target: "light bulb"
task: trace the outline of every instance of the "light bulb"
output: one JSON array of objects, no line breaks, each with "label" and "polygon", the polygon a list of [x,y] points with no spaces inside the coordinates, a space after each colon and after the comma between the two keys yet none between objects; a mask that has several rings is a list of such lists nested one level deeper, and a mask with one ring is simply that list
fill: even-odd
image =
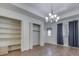
[{"label": "light bulb", "polygon": [[45,19],[48,19],[48,17],[45,17]]},{"label": "light bulb", "polygon": [[48,22],[48,17],[45,17],[46,22]]},{"label": "light bulb", "polygon": [[56,13],[54,16],[57,17]]},{"label": "light bulb", "polygon": [[53,19],[54,17],[52,14],[51,18]]},{"label": "light bulb", "polygon": [[56,19],[56,23],[58,20],[59,19]]},{"label": "light bulb", "polygon": [[59,19],[59,17],[56,18]]},{"label": "light bulb", "polygon": [[49,13],[49,17],[50,16],[53,14]]}]

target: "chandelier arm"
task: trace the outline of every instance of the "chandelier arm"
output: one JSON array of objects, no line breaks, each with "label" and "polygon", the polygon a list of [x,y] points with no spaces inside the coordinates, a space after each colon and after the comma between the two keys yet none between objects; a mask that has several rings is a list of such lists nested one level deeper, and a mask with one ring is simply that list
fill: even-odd
[{"label": "chandelier arm", "polygon": [[53,6],[51,2],[51,12],[53,15],[53,9],[52,8]]}]

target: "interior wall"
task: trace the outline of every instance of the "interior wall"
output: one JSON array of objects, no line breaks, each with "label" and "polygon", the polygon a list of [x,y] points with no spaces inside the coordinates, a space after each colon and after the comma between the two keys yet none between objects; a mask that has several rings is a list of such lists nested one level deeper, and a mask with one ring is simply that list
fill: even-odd
[{"label": "interior wall", "polygon": [[[0,8],[0,16],[2,16],[14,19],[21,20],[21,35],[22,33],[21,38],[21,51],[27,50],[30,49],[29,45],[30,47],[30,42],[29,42],[31,37],[30,36],[30,31],[29,33],[30,29],[29,24],[32,23],[42,24],[41,25],[41,30],[40,28],[41,32],[41,38],[40,36],[41,40],[41,45],[44,45],[44,36],[45,38],[44,29],[44,23],[38,19],[25,15],[24,15],[20,13],[15,12],[17,11],[13,11],[9,9],[4,8]],[[7,7],[9,7],[8,5]]]},{"label": "interior wall", "polygon": [[[56,44],[57,45],[57,25],[58,23],[63,23],[63,41],[64,41],[64,46],[70,46],[68,45],[68,36],[69,36],[69,23],[70,21],[78,20],[78,34],[79,34],[79,18],[78,15],[74,15],[75,16],[67,17],[60,20],[60,21],[57,22],[57,23],[53,23],[51,27],[52,27],[52,35],[49,37],[47,36],[47,33],[46,36],[47,36],[47,42],[46,43]],[[50,26],[48,25],[46,28]],[[78,38],[78,41],[79,41],[79,38]],[[46,31],[47,32],[47,31]],[[79,35],[78,35],[79,36]]]}]

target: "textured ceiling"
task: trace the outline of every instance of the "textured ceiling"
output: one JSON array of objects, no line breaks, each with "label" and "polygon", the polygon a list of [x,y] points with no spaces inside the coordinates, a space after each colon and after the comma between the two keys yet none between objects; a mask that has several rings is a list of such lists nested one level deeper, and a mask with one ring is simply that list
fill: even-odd
[{"label": "textured ceiling", "polygon": [[[48,14],[51,10],[51,5],[52,7],[52,8],[56,14],[57,14],[61,17],[67,16],[68,15],[68,16],[72,14],[69,14],[70,13],[77,10],[78,11],[79,9],[79,4],[77,3],[14,3],[12,4],[0,4],[0,7],[2,7],[13,10],[14,11],[24,14],[27,14],[32,16],[36,16],[36,14],[39,18],[39,16],[43,18],[46,18],[44,17],[49,15]],[[75,14],[79,12],[75,12],[74,12]]]},{"label": "textured ceiling", "polygon": [[57,13],[60,17],[61,16],[64,14],[64,15],[72,11],[77,10],[79,9],[79,4],[77,3],[26,3],[22,4],[13,4],[16,5],[24,9],[36,14],[42,17],[44,17],[48,15],[48,14],[51,10],[51,5],[52,7],[52,8],[56,14]]}]

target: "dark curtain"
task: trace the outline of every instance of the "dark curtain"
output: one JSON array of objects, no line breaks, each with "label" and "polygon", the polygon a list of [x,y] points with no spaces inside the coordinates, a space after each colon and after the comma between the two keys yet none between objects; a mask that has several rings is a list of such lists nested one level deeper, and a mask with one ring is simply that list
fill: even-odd
[{"label": "dark curtain", "polygon": [[57,25],[57,44],[59,44],[63,45],[63,38],[62,27],[62,23],[58,24]]},{"label": "dark curtain", "polygon": [[69,22],[69,46],[78,47],[78,21],[71,21],[73,22]]}]

